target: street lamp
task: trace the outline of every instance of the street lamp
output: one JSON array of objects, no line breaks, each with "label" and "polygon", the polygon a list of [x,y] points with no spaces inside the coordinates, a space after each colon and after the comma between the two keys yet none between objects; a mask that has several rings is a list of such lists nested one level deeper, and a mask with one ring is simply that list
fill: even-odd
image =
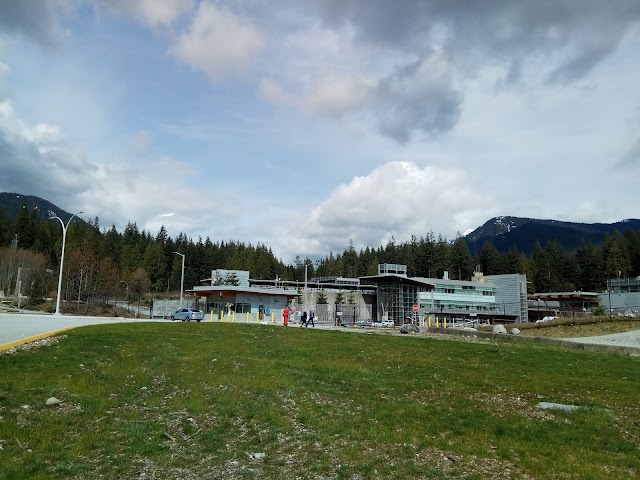
[{"label": "street lamp", "polygon": [[304,290],[304,297],[305,309],[309,311],[309,307],[307,303],[308,296],[307,295],[307,274],[308,266],[312,264],[309,263],[305,263],[305,271]]},{"label": "street lamp", "polygon": [[57,219],[60,223],[62,227],[63,234],[62,243],[62,248],[60,264],[59,277],[57,294],[56,309],[54,315],[60,315],[60,305],[61,289],[63,269],[64,256],[65,250],[66,237],[67,229],[73,217],[84,212],[80,211],[73,214],[66,224],[66,226],[61,218],[57,216],[54,212],[50,211],[49,214],[49,219]]},{"label": "street lamp", "polygon": [[183,302],[183,294],[184,274],[185,256],[186,255],[179,252],[175,251],[174,250],[174,254],[180,255],[182,258],[182,272],[181,277],[180,298],[180,308],[182,308]]},{"label": "street lamp", "polygon": [[127,303],[127,311],[129,314],[129,285],[127,281],[121,280],[120,283],[125,283],[126,287]]}]

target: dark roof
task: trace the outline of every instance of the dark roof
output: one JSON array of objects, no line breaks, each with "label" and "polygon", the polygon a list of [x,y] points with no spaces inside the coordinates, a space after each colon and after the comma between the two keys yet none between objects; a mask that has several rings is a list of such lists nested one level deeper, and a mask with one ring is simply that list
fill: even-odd
[{"label": "dark roof", "polygon": [[594,292],[549,292],[547,293],[539,293],[529,294],[528,297],[529,300],[545,300],[568,301],[572,301],[576,300],[597,302],[598,300],[599,294]]},{"label": "dark roof", "polygon": [[426,288],[433,289],[436,285],[434,283],[420,279],[407,277],[403,275],[391,274],[381,274],[377,275],[360,277],[360,280],[364,280],[372,282],[377,284],[380,283],[399,283],[423,287],[428,287]]}]

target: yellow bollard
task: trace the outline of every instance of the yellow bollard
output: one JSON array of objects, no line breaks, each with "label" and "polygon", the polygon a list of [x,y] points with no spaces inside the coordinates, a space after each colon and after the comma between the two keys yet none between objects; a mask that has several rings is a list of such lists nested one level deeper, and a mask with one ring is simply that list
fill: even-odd
[{"label": "yellow bollard", "polygon": [[246,312],[246,323],[249,323],[249,312]]},{"label": "yellow bollard", "polygon": [[447,326],[447,321],[445,316],[443,319],[443,328],[445,328],[446,330]]},{"label": "yellow bollard", "polygon": [[213,322],[213,311],[210,311],[210,322]]},{"label": "yellow bollard", "polygon": [[429,315],[428,318],[428,327],[431,328],[432,322],[431,315]]},{"label": "yellow bollard", "polygon": [[275,315],[273,311],[271,315],[272,319],[272,323],[275,323]]},{"label": "yellow bollard", "polygon": [[232,314],[232,322],[235,323],[235,311],[233,311]]},{"label": "yellow bollard", "polygon": [[439,317],[436,316],[436,320],[435,324],[436,328],[439,328]]}]

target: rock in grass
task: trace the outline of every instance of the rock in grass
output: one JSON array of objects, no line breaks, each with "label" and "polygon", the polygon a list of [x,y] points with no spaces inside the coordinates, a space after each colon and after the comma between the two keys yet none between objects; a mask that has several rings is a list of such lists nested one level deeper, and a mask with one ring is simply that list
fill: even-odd
[{"label": "rock in grass", "polygon": [[519,335],[521,333],[520,329],[516,328],[512,328],[510,333],[513,335]]},{"label": "rock in grass", "polygon": [[500,324],[498,324],[493,326],[493,333],[503,334],[507,334],[507,330],[505,326]]},{"label": "rock in grass", "polygon": [[420,331],[418,326],[414,324],[412,324],[406,323],[408,324],[403,324],[400,329],[400,333],[412,333],[410,332],[419,333],[419,331]]},{"label": "rock in grass", "polygon": [[49,406],[55,406],[61,404],[62,402],[61,400],[55,397],[51,397],[46,400],[46,405]]}]

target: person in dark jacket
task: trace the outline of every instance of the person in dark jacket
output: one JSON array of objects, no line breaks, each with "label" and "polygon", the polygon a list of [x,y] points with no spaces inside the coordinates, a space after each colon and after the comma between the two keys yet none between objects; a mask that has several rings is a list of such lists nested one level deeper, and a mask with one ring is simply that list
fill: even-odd
[{"label": "person in dark jacket", "polygon": [[303,311],[301,318],[301,322],[300,327],[302,327],[306,325],[307,321],[307,312],[305,311]]},{"label": "person in dark jacket", "polygon": [[315,316],[315,313],[312,309],[311,311],[310,309],[309,316],[306,326],[307,328],[311,323],[312,327],[315,327],[314,320]]}]

